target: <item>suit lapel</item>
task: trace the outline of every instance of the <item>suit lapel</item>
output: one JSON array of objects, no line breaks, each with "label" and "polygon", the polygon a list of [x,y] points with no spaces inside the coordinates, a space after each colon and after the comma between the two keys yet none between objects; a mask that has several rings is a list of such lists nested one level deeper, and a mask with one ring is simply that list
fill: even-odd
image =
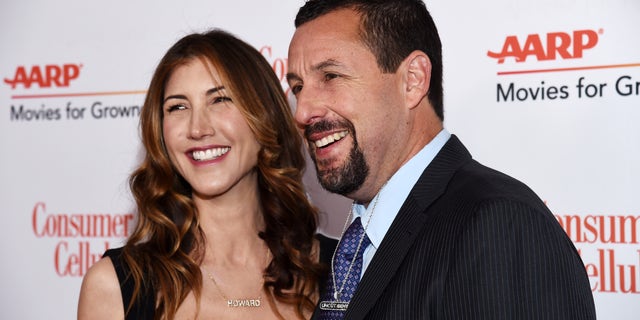
[{"label": "suit lapel", "polygon": [[362,279],[346,313],[345,319],[363,319],[372,308],[393,277],[429,216],[426,210],[444,191],[455,171],[467,161],[471,160],[471,156],[456,136],[452,136],[422,174],[406,199],[375,254]]}]

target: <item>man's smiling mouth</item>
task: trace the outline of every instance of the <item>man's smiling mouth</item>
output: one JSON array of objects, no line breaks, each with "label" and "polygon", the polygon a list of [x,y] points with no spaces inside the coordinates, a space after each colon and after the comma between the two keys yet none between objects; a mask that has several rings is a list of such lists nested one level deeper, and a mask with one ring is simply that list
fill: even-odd
[{"label": "man's smiling mouth", "polygon": [[348,130],[344,130],[344,131],[337,132],[324,137],[321,139],[315,141],[314,144],[317,148],[321,148],[340,140],[346,136],[347,136],[348,132]]}]

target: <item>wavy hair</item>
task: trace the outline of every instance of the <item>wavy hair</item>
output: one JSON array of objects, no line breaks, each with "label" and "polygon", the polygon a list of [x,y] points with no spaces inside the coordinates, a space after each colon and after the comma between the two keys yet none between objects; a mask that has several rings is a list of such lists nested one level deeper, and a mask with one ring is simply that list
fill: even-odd
[{"label": "wavy hair", "polygon": [[172,318],[189,293],[193,292],[199,305],[203,281],[200,267],[204,254],[204,234],[199,225],[198,212],[191,197],[191,187],[174,169],[164,145],[162,127],[163,116],[162,107],[165,86],[174,69],[194,59],[201,59],[209,63],[219,74],[220,79],[239,108],[261,147],[258,156],[258,184],[265,227],[259,234],[271,251],[273,257],[264,273],[264,290],[273,293],[269,300],[273,305],[274,299],[293,306],[301,319],[305,311],[313,311],[316,287],[322,267],[313,257],[313,241],[317,225],[317,209],[309,203],[302,182],[305,160],[302,151],[302,140],[295,126],[287,100],[279,80],[266,60],[256,49],[227,32],[215,29],[208,32],[187,35],[172,46],[161,60],[153,75],[140,117],[141,140],[146,152],[142,163],[130,176],[130,186],[137,205],[138,215],[136,227],[125,245],[123,254],[134,281],[134,298],[124,310],[129,312],[135,300],[148,293],[156,298],[156,318]]}]

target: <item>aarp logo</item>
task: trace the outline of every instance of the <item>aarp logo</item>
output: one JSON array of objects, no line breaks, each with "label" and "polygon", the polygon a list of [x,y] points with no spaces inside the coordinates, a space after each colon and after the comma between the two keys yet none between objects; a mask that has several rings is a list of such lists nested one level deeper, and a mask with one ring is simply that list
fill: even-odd
[{"label": "aarp logo", "polygon": [[539,61],[554,60],[559,58],[566,59],[577,59],[582,58],[585,51],[594,48],[598,43],[599,37],[603,32],[602,28],[598,31],[588,30],[578,30],[571,32],[553,32],[541,35],[539,34],[530,34],[525,37],[524,42],[515,35],[511,35],[507,36],[500,52],[487,51],[487,55],[492,58],[497,59],[498,64],[504,63],[506,58],[514,58],[516,63],[521,63],[526,61],[530,57]]},{"label": "aarp logo", "polygon": [[82,64],[64,64],[60,65],[50,64],[45,65],[19,66],[18,65],[12,78],[4,78],[4,83],[8,84],[12,90],[21,85],[25,90],[35,86],[40,88],[65,87],[69,87],[71,82],[79,77]]}]

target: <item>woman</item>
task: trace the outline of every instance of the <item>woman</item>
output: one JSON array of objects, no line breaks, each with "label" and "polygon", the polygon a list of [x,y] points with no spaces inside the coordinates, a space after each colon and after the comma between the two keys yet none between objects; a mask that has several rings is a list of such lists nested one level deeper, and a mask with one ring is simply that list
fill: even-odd
[{"label": "woman", "polygon": [[187,35],[169,49],[154,73],[141,115],[142,140],[146,153],[143,162],[130,178],[130,185],[138,207],[137,225],[124,247],[110,251],[87,272],[81,289],[78,313],[78,319],[283,319],[309,318],[317,300],[317,282],[324,269],[318,261],[320,253],[330,255],[332,250],[321,250],[315,236],[318,212],[307,200],[301,179],[305,163],[301,150],[301,142],[279,81],[262,55],[248,44],[223,31],[215,30],[206,33]]}]

